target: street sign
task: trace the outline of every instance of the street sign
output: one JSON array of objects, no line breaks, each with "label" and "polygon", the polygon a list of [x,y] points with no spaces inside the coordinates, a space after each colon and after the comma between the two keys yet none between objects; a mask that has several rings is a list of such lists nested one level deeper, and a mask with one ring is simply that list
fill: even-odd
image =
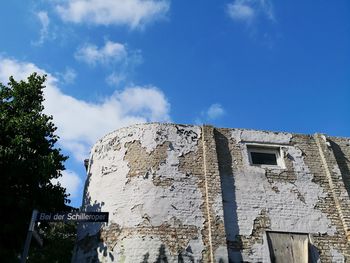
[{"label": "street sign", "polygon": [[43,222],[57,222],[62,221],[67,222],[65,221],[82,222],[108,222],[108,218],[109,214],[108,212],[63,212],[51,213],[39,212],[37,215],[36,221]]},{"label": "street sign", "polygon": [[35,226],[36,222],[62,222],[60,221],[67,222],[67,221],[74,222],[108,222],[108,218],[109,214],[108,212],[60,212],[54,213],[38,212],[37,210],[33,210],[31,219],[28,231],[21,258],[21,263],[25,263],[28,255],[30,244],[33,235],[35,239],[36,239],[40,246],[42,246],[43,242],[40,236],[35,230]]}]

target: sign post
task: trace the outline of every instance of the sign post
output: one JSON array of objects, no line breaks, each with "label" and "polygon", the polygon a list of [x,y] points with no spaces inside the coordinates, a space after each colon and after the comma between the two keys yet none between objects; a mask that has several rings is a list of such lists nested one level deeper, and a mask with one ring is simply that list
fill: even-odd
[{"label": "sign post", "polygon": [[23,251],[21,259],[21,263],[25,263],[28,255],[31,240],[33,235],[40,245],[42,246],[42,241],[39,235],[35,231],[34,227],[36,222],[69,222],[67,221],[74,222],[90,222],[94,223],[101,222],[108,222],[109,212],[59,212],[55,213],[39,212],[37,210],[33,210],[31,219]]},{"label": "sign post", "polygon": [[28,255],[30,244],[32,236],[34,229],[37,216],[38,212],[37,210],[33,210],[31,219],[27,235],[23,251],[21,259],[21,263],[25,263]]},{"label": "sign post", "polygon": [[33,236],[35,240],[36,240],[40,247],[44,246],[43,245],[43,241],[39,234],[34,230],[33,232]]}]

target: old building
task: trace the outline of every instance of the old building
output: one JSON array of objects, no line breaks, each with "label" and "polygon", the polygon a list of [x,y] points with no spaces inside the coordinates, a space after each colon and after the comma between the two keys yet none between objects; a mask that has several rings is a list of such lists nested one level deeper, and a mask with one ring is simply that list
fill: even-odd
[{"label": "old building", "polygon": [[89,162],[83,208],[88,211],[109,211],[110,217],[109,224],[89,223],[79,225],[78,239],[73,262],[272,262],[350,262],[350,139],[326,136],[321,134],[307,135],[239,129],[226,129],[209,126],[195,126],[168,124],[143,124],[120,129],[107,135],[94,145]]}]

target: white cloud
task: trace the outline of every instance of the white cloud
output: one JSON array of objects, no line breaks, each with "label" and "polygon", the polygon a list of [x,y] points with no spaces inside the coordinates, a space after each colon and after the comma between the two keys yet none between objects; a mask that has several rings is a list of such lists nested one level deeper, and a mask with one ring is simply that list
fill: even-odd
[{"label": "white cloud", "polygon": [[86,63],[91,65],[95,65],[98,63],[103,64],[107,64],[115,62],[120,62],[127,59],[128,53],[126,49],[125,45],[121,44],[117,42],[107,41],[103,47],[99,48],[93,44],[86,44],[77,50],[75,54],[75,58]]},{"label": "white cloud", "polygon": [[126,78],[125,74],[113,72],[106,78],[107,85],[108,84],[112,86],[118,86],[121,82],[125,80]]},{"label": "white cloud", "polygon": [[102,136],[109,132],[121,127],[137,123],[152,121],[170,121],[169,114],[170,106],[164,94],[158,88],[151,86],[134,86],[128,87],[121,91],[117,91],[102,101],[97,103],[89,103],[78,99],[63,93],[58,87],[59,81],[51,74],[31,63],[18,61],[13,59],[4,58],[0,58],[0,82],[7,83],[9,76],[13,75],[16,80],[26,79],[31,73],[36,72],[40,74],[47,74],[46,88],[44,91],[45,99],[44,104],[46,113],[54,116],[53,121],[58,128],[57,133],[60,137],[59,143],[61,147],[67,150],[77,159],[81,161],[87,157],[90,148],[93,143]]},{"label": "white cloud", "polygon": [[37,45],[39,46],[43,44],[43,43],[49,36],[49,30],[50,20],[46,11],[40,11],[36,13],[36,15],[39,20],[41,26],[39,34],[39,39],[36,41],[31,44]]},{"label": "white cloud", "polygon": [[212,120],[221,117],[225,112],[223,108],[220,104],[212,104],[208,109],[206,113],[207,117]]},{"label": "white cloud", "polygon": [[73,83],[75,81],[76,75],[76,71],[71,68],[66,68],[66,69],[62,76],[64,82],[67,83]]},{"label": "white cloud", "polygon": [[275,19],[272,5],[271,0],[235,0],[231,3],[227,4],[227,12],[233,20],[238,21],[244,22],[249,24],[260,15],[270,20],[274,21]]},{"label": "white cloud", "polygon": [[210,105],[208,109],[202,111],[199,116],[198,115],[194,121],[196,123],[194,124],[201,125],[205,123],[209,123],[221,117],[225,114],[225,111],[221,104],[215,103],[211,105]]},{"label": "white cloud", "polygon": [[169,109],[168,102],[165,100],[164,95],[160,90],[155,87],[149,86],[143,87],[139,87],[135,87],[127,88],[122,92],[115,95],[118,95],[112,99],[117,99],[122,107],[125,114],[130,115],[137,114],[142,112],[143,117],[151,121],[168,121],[169,119],[168,113]]},{"label": "white cloud", "polygon": [[125,83],[129,76],[133,74],[135,67],[142,63],[143,60],[142,55],[140,50],[131,50],[127,48],[127,46],[117,42],[107,40],[103,46],[99,47],[93,44],[88,43],[77,49],[75,53],[75,58],[80,61],[86,63],[91,66],[102,65],[108,68],[113,68],[113,70],[105,79],[107,84],[113,86],[117,86],[124,82]]},{"label": "white cloud", "polygon": [[74,83],[75,80],[77,75],[75,70],[69,67],[66,67],[65,71],[61,73],[56,73],[56,74],[62,81],[63,82],[67,84],[71,84]]},{"label": "white cloud", "polygon": [[253,8],[247,5],[240,3],[235,2],[233,3],[228,4],[227,9],[228,13],[232,19],[237,20],[250,21],[255,16],[255,12]]},{"label": "white cloud", "polygon": [[75,23],[84,23],[100,25],[126,25],[132,28],[142,27],[146,24],[162,17],[168,12],[171,3],[167,0],[90,0],[66,0],[64,4],[60,4],[55,7],[58,13],[63,20]]},{"label": "white cloud", "polygon": [[64,170],[66,171],[62,171],[62,177],[61,177],[58,179],[52,179],[51,181],[54,186],[58,182],[60,183],[62,187],[66,188],[66,193],[70,194],[70,199],[75,198],[76,198],[78,194],[80,191],[82,185],[82,181],[79,176],[79,175],[74,172],[75,171],[68,170]]}]

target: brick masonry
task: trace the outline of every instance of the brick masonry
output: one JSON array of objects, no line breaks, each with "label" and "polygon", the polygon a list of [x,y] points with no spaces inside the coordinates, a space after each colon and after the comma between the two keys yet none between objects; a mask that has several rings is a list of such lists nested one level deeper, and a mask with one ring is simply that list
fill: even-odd
[{"label": "brick masonry", "polygon": [[[77,243],[72,262],[270,262],[265,231],[278,231],[290,233],[308,233],[310,238],[310,247],[320,262],[350,262],[350,198],[350,138],[328,137],[320,134],[306,135],[237,129],[225,129],[208,126],[195,126],[153,123],[138,125],[120,129],[107,135],[95,144],[90,155],[84,196],[83,209],[89,211],[109,211],[111,221],[107,224],[92,223],[79,225]],[[247,148],[249,145],[279,148],[284,166],[258,166],[250,164]]]}]

